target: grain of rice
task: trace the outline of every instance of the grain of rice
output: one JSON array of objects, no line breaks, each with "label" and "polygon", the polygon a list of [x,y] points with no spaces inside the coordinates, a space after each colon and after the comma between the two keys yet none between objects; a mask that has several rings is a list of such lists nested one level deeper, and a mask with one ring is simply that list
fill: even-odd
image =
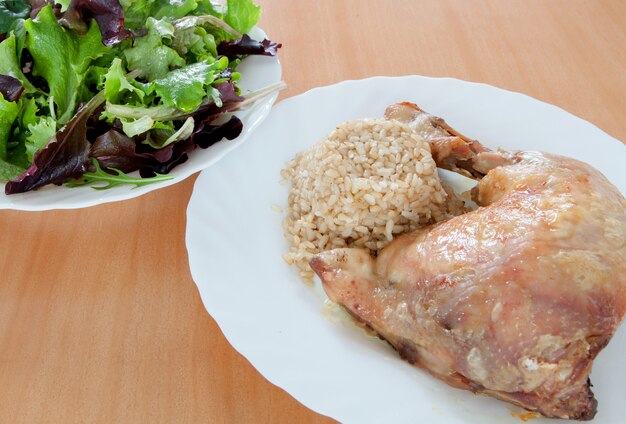
[{"label": "grain of rice", "polygon": [[355,247],[368,248],[373,256],[397,235],[443,220],[467,211],[463,203],[450,188],[441,183],[427,143],[406,125],[391,120],[374,119],[350,121],[338,126],[328,137],[307,151],[298,154],[281,172],[282,177],[291,184],[288,200],[288,212],[283,223],[286,238],[290,243],[290,251],[283,256],[286,262],[298,266],[302,280],[311,282],[314,274],[308,264],[313,255],[321,251],[341,247]]}]

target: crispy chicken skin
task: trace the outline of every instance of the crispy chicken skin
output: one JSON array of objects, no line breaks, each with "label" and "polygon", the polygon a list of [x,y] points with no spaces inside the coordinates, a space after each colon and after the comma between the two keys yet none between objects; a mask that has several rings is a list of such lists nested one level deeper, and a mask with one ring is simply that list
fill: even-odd
[{"label": "crispy chicken skin", "polygon": [[[593,360],[614,334],[626,311],[626,203],[622,195],[600,172],[577,160],[540,152],[492,152],[476,142],[446,128],[452,148],[437,136],[431,146],[438,165],[466,172],[481,180],[473,193],[479,209],[430,227],[398,237],[373,258],[359,249],[338,249],[320,253],[312,259],[311,266],[319,276],[330,299],[342,305],[359,321],[373,329],[396,349],[404,359],[424,369],[452,386],[490,395],[551,417],[585,420],[594,418],[596,404],[589,380]],[[394,105],[389,117],[410,122],[425,112],[408,103]],[[442,120],[434,119],[432,126],[441,125]],[[459,140],[467,145],[459,148]]]}]

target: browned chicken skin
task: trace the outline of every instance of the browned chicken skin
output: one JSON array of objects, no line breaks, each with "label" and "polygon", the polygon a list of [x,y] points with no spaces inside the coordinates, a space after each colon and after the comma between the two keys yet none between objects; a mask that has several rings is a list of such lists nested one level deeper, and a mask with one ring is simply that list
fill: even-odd
[{"label": "browned chicken skin", "polygon": [[374,259],[359,249],[337,249],[316,255],[310,264],[321,279],[328,296],[398,349],[401,356],[451,385],[496,397],[548,416],[584,420],[594,417],[596,402],[588,382],[593,360],[614,334],[626,311],[626,203],[622,195],[600,172],[577,160],[540,152],[493,152],[450,129],[442,120],[431,118],[413,105],[406,103],[388,108],[387,117],[412,122],[426,120],[436,132],[417,122],[415,131],[430,131],[431,149],[439,166],[468,173],[477,179],[484,174],[473,194],[480,209],[395,239]]}]

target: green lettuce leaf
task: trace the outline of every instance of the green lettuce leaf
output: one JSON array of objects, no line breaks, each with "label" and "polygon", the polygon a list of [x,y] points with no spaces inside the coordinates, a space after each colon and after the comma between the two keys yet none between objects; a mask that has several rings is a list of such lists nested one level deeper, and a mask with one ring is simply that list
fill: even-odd
[{"label": "green lettuce leaf", "polygon": [[24,168],[18,166],[8,162],[0,159],[0,180],[4,180],[4,181],[16,178],[23,172],[24,172]]},{"label": "green lettuce leaf", "polygon": [[7,146],[13,125],[19,115],[20,109],[18,102],[10,102],[4,99],[0,93],[0,159],[6,161],[8,157],[8,146]]},{"label": "green lettuce leaf", "polygon": [[148,116],[143,116],[142,118],[132,121],[126,120],[122,121],[122,127],[125,134],[129,137],[133,137],[140,134],[144,133],[150,130],[154,124],[155,121]]},{"label": "green lettuce leaf", "polygon": [[187,61],[193,63],[215,58],[218,56],[216,39],[213,34],[208,33],[205,29],[200,26],[192,26],[192,27],[175,30],[175,35],[172,46],[178,53],[181,57],[187,57]]},{"label": "green lettuce leaf", "polygon": [[253,0],[227,0],[227,10],[223,20],[233,28],[242,34],[248,33],[253,26],[257,23],[261,15],[261,7],[254,4]]},{"label": "green lettuce leaf", "polygon": [[96,91],[97,92],[103,89],[106,77],[106,75],[109,71],[109,67],[91,65],[88,70],[85,77],[85,85],[95,87]]},{"label": "green lettuce leaf", "polygon": [[110,49],[102,44],[101,35],[96,22],[92,21],[88,31],[85,35],[79,36],[73,31],[67,30],[60,26],[49,4],[42,9],[35,19],[25,21],[24,25],[28,34],[26,45],[34,59],[33,74],[42,77],[47,81],[52,98],[57,107],[58,123],[63,124],[71,119],[75,112],[81,84],[91,62],[104,54]]},{"label": "green lettuce leaf", "polygon": [[174,1],[164,0],[158,0],[153,3],[154,5],[153,15],[157,20],[165,17],[176,18],[181,18],[191,13],[197,6],[197,2],[194,0],[178,0]]},{"label": "green lettuce leaf", "polygon": [[170,42],[174,35],[174,29],[172,24],[164,20],[157,20],[153,18],[149,18],[146,24],[149,33],[143,37],[136,39],[132,48],[128,49],[123,52],[128,64],[129,70],[142,69],[141,76],[146,78],[151,81],[165,76],[171,69],[184,66],[186,62],[174,49],[165,45],[164,41]]},{"label": "green lettuce leaf", "polygon": [[180,18],[189,14],[197,8],[199,3],[195,0],[122,0],[120,1],[125,13],[125,26],[132,29],[137,29],[143,26],[147,19],[151,17],[158,19],[165,17]]},{"label": "green lettuce leaf", "polygon": [[21,116],[19,119],[22,127],[28,127],[28,125],[34,125],[39,121],[40,117],[37,116],[39,109],[37,102],[35,98],[26,99],[22,98]]},{"label": "green lettuce leaf", "polygon": [[0,74],[8,75],[19,80],[24,87],[25,93],[31,93],[36,91],[35,87],[30,83],[23,73],[19,62],[16,38],[15,34],[11,33],[0,45]]},{"label": "green lettuce leaf", "polygon": [[112,64],[105,76],[104,89],[106,101],[112,103],[120,103],[124,97],[125,94],[134,93],[139,101],[139,102],[143,101],[145,93],[140,89],[132,85],[127,78],[125,70],[123,68],[121,59],[118,58],[114,59]]},{"label": "green lettuce leaf", "polygon": [[221,59],[213,62],[207,61],[195,63],[171,72],[164,77],[153,82],[155,92],[161,97],[164,106],[172,106],[184,112],[193,112],[202,102],[203,98],[207,96],[207,88],[228,65],[228,58],[222,57]]},{"label": "green lettuce leaf", "polygon": [[194,11],[194,15],[210,15],[215,16],[221,19],[223,15],[210,0],[199,0],[197,7]]},{"label": "green lettuce leaf", "polygon": [[56,121],[51,117],[40,117],[39,121],[34,124],[29,124],[28,127],[30,134],[26,139],[25,145],[27,157],[29,162],[32,162],[35,152],[45,146],[56,133],[57,131]]}]

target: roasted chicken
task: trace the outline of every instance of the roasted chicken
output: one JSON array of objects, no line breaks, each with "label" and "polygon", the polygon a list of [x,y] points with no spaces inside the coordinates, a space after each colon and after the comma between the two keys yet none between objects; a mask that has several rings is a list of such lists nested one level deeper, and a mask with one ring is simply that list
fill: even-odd
[{"label": "roasted chicken", "polygon": [[309,264],[320,277],[330,299],[342,305],[359,321],[388,341],[405,359],[455,387],[487,394],[551,417],[587,420],[595,415],[596,401],[590,389],[589,376],[595,356],[605,347],[620,324],[626,310],[626,203],[623,196],[601,173],[581,161],[546,153],[492,151],[451,129],[440,118],[434,118],[408,102],[389,107],[386,117],[410,123],[430,141],[433,156],[440,167],[455,170],[481,180],[472,193],[478,209],[395,239],[374,258],[361,249],[337,249],[317,254]]}]

